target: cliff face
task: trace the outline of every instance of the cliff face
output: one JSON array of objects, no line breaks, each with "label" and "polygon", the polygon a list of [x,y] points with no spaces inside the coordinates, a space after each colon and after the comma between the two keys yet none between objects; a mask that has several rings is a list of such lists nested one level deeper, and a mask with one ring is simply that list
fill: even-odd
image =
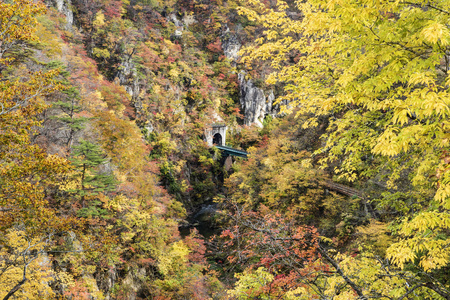
[{"label": "cliff face", "polygon": [[71,0],[48,0],[48,4],[56,8],[58,12],[62,13],[65,17],[66,21],[66,29],[70,31],[74,23],[74,15],[72,9],[72,5]]},{"label": "cliff face", "polygon": [[[261,88],[257,87],[251,79],[246,79],[246,73],[243,71],[238,74],[239,90],[239,101],[244,119],[244,125],[250,126],[250,125],[254,124],[262,129],[264,119],[267,115],[276,116],[278,109],[272,105],[275,97],[273,90],[265,91]],[[232,65],[236,66],[239,59],[239,51],[242,45],[237,35],[232,33],[227,25],[225,25],[224,33],[222,35],[222,48],[225,56],[232,61]],[[240,31],[240,25],[237,25],[237,30]]]},{"label": "cliff face", "polygon": [[273,91],[270,91],[267,96],[264,91],[260,88],[256,87],[251,79],[245,79],[245,73],[239,73],[240,95],[240,103],[244,113],[244,124],[248,126],[254,124],[262,128],[264,119],[268,114],[273,116],[276,114],[273,108],[274,95]]},{"label": "cliff face", "polygon": [[[234,65],[236,65],[236,61],[240,58],[238,54],[240,49],[242,45],[237,35],[231,32],[230,29],[227,24],[226,25],[225,23],[223,32],[221,36],[222,44],[222,48],[225,56],[232,61]],[[239,25],[238,28],[239,30]]]}]

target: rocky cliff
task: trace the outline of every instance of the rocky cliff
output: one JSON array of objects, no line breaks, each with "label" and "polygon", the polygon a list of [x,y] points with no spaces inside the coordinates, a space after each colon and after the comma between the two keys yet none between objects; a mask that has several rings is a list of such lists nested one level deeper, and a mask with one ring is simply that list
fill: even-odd
[{"label": "rocky cliff", "polygon": [[[246,72],[242,72],[238,74],[239,88],[239,100],[244,118],[244,125],[250,126],[250,125],[254,124],[259,127],[263,127],[264,118],[268,115],[275,116],[277,113],[277,108],[273,106],[273,103],[275,96],[272,90],[266,91],[259,87],[257,87],[251,79],[246,79]],[[226,57],[233,61],[235,67],[239,58],[239,51],[242,45],[237,35],[230,32],[229,26],[225,25],[225,29],[222,37],[222,48]],[[240,26],[239,25],[237,29],[238,31]]]},{"label": "rocky cliff", "polygon": [[243,111],[244,117],[244,124],[248,126],[255,124],[259,127],[263,127],[263,123],[264,119],[267,115],[276,115],[276,110],[273,106],[273,102],[275,98],[273,91],[269,91],[267,97],[265,92],[260,88],[255,86],[252,80],[245,78],[245,73],[241,72],[238,77],[240,86],[240,103]]}]

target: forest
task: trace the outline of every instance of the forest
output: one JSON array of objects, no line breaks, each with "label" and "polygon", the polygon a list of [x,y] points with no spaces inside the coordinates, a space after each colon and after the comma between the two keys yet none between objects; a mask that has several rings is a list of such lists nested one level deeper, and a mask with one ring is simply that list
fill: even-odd
[{"label": "forest", "polygon": [[[26,0],[0,0],[0,300],[66,299],[70,300],[271,299],[363,300],[450,299],[450,0]],[[230,156],[207,141],[210,126],[227,127],[223,143],[247,157]]]}]

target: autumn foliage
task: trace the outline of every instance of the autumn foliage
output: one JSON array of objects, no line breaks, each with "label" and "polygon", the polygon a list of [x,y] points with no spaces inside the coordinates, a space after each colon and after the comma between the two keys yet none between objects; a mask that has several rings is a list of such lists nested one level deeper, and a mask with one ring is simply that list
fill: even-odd
[{"label": "autumn foliage", "polygon": [[[0,2],[0,298],[7,299],[449,299],[449,263],[449,113],[449,1],[314,0],[302,1],[215,0],[211,1],[80,0],[49,2],[16,0]],[[277,101],[263,109],[266,117],[259,127],[242,125],[246,117],[240,108],[242,82],[250,79],[260,91],[276,95]],[[226,170],[219,150],[207,147],[204,129],[215,122],[228,125],[227,144],[248,151],[248,158],[229,158]],[[197,217],[204,207],[212,211],[206,223]],[[205,241],[202,235],[205,226],[217,236]]]}]

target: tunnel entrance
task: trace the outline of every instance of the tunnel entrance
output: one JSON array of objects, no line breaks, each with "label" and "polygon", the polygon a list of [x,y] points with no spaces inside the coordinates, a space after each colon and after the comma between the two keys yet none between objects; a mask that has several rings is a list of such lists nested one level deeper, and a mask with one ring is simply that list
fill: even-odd
[{"label": "tunnel entrance", "polygon": [[207,143],[209,147],[213,147],[214,145],[218,146],[222,146],[226,145],[226,136],[227,126],[224,124],[212,124],[206,127],[205,128],[205,140]]},{"label": "tunnel entrance", "polygon": [[216,133],[213,137],[213,143],[214,145],[218,145],[221,146],[222,144],[222,137],[220,133]]}]

